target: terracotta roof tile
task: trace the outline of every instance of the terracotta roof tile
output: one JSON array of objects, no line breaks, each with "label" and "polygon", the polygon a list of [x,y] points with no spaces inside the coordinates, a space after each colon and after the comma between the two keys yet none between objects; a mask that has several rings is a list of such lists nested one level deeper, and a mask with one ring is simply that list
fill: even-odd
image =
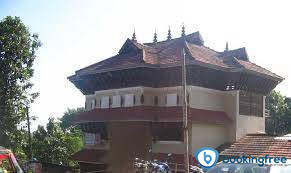
[{"label": "terracotta roof tile", "polygon": [[248,61],[249,59],[248,55],[245,48],[243,47],[244,48],[240,48],[232,50],[221,52],[220,55],[221,57],[232,56],[236,57],[238,59]]},{"label": "terracotta roof tile", "polygon": [[[232,69],[237,68],[241,70],[243,68],[251,71],[260,73],[267,76],[271,76],[280,80],[282,80],[281,77],[249,61],[245,48],[236,49],[223,52],[218,52],[211,49],[203,45],[203,41],[199,32],[195,32],[184,37],[155,43],[146,43],[142,44],[128,39],[122,47],[118,55],[112,57],[105,60],[82,69],[76,72],[76,74],[80,74],[95,73],[106,71],[113,71],[117,69],[124,68],[131,68],[135,66],[150,65],[166,66],[169,65],[180,65],[182,58],[181,53],[183,48],[185,48],[187,53],[188,53],[195,63],[209,65],[210,68],[217,67],[223,70],[228,70]],[[229,63],[229,61],[224,61],[223,59],[229,56],[236,58],[239,64],[235,63],[236,64]],[[128,49],[132,49],[133,50],[128,52]],[[127,51],[122,51],[125,49]]]},{"label": "terracotta roof tile", "polygon": [[108,161],[108,152],[106,150],[88,149],[85,148],[75,153],[71,156],[72,159],[77,161],[93,163],[107,163]]},{"label": "terracotta roof tile", "polygon": [[273,136],[269,136],[264,134],[249,134],[242,138],[220,153],[220,155],[239,156],[243,155],[244,154],[246,156],[250,155],[255,156],[264,156],[267,154],[271,157],[284,157],[291,158],[291,140],[285,139],[279,139]]},{"label": "terracotta roof tile", "polygon": [[281,77],[274,73],[273,73],[270,71],[260,66],[256,65],[256,64],[249,61],[239,60],[237,61],[245,68],[254,72],[258,72],[259,73],[264,74],[278,78],[282,78]]},{"label": "terracotta roof tile", "polygon": [[83,75],[81,74],[87,74],[91,72],[95,72],[109,70],[115,69],[132,66],[144,65],[144,63],[142,59],[142,54],[138,53],[132,54],[134,53],[129,53],[131,54],[127,54],[117,55],[112,57],[104,60],[100,62],[93,65],[91,65],[80,70],[76,73]]},{"label": "terracotta roof tile", "polygon": [[188,47],[191,54],[195,60],[208,64],[210,64],[226,68],[230,68],[229,67],[228,65],[224,63],[222,59],[218,57],[220,55],[217,53],[210,49],[205,47],[206,46],[201,46],[193,44],[187,44]]}]

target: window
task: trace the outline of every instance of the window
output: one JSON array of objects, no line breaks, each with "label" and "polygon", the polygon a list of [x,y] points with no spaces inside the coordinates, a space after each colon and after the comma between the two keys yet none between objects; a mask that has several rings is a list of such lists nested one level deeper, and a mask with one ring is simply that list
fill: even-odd
[{"label": "window", "polygon": [[92,145],[101,144],[102,140],[102,137],[100,133],[84,133],[85,140],[85,144],[88,145]]},{"label": "window", "polygon": [[239,112],[241,115],[256,116],[262,117],[263,115],[263,95],[258,94],[244,91],[240,91],[239,98]]},{"label": "window", "polygon": [[14,172],[12,165],[13,163],[8,156],[7,158],[3,157],[5,158],[1,159],[1,163],[0,168],[1,172],[10,173]]},{"label": "window", "polygon": [[125,101],[124,106],[126,107],[130,107],[134,105],[134,95],[132,94],[126,94],[125,97]]},{"label": "window", "polygon": [[101,100],[101,108],[109,108],[109,96],[103,96]]},{"label": "window", "polygon": [[182,123],[170,122],[168,122],[164,123],[161,122],[157,123],[153,123],[152,126],[152,132],[154,139],[154,141],[183,141],[183,134]]},{"label": "window", "polygon": [[84,134],[85,140],[85,144],[88,145],[95,145],[96,143],[96,137],[94,133],[86,133]]},{"label": "window", "polygon": [[120,95],[117,95],[113,96],[113,99],[112,108],[119,107],[121,106],[121,96]]},{"label": "window", "polygon": [[167,94],[166,106],[177,106],[178,96],[175,92],[174,94]]}]

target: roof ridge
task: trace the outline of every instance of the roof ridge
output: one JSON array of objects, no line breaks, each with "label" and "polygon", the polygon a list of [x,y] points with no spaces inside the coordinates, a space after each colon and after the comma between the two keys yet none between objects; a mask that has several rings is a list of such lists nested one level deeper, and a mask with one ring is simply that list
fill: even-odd
[{"label": "roof ridge", "polygon": [[144,43],[142,44],[148,45],[148,46],[157,44],[162,43],[174,41],[181,39],[184,39],[190,36],[191,35],[198,34],[201,32],[197,31],[192,33],[191,33],[184,36],[185,37],[180,37],[174,38],[170,40],[167,40],[159,41],[155,43],[150,42],[148,43]]},{"label": "roof ridge", "polygon": [[191,56],[195,61],[195,58],[191,51],[190,50],[189,45],[189,41],[188,43],[185,39],[185,47],[187,48],[188,54],[189,52]]},{"label": "roof ridge", "polygon": [[[219,53],[218,52],[208,48],[209,47],[203,46],[205,45],[200,45],[194,44],[190,42],[186,41],[189,48],[190,45],[190,47],[192,46],[198,48],[202,48],[201,50],[205,52],[209,51],[210,52],[211,52],[209,56],[207,57],[209,57],[208,60],[212,60],[218,63],[222,63],[228,66],[222,59],[218,57],[219,55]],[[193,58],[195,58],[193,54],[192,55],[192,51],[191,53]],[[212,53],[214,54],[211,54]],[[217,55],[214,55],[215,54]]]}]

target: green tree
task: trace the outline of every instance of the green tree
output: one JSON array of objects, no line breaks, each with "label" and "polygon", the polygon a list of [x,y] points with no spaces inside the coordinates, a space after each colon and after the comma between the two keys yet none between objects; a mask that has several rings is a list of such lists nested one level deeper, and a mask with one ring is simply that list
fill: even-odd
[{"label": "green tree", "polygon": [[60,125],[63,130],[69,130],[74,128],[75,127],[73,121],[75,116],[80,113],[85,111],[85,109],[83,108],[78,108],[74,109],[66,109],[68,110],[64,113],[63,117],[60,118],[61,123]]},{"label": "green tree", "polygon": [[38,128],[33,134],[33,151],[34,157],[38,160],[42,162],[46,162],[59,164],[70,165],[75,165],[76,163],[70,159],[70,156],[77,151],[81,149],[82,145],[82,140],[81,133],[72,133],[64,131],[60,126],[60,122],[57,122],[54,118],[50,118],[48,123],[47,123],[46,127],[40,126]]},{"label": "green tree", "polygon": [[19,17],[13,17],[9,16],[0,21],[0,93],[0,144],[9,147],[13,144],[12,139],[19,135],[19,125],[25,118],[26,113],[25,106],[30,104],[38,94],[31,91],[33,84],[29,81],[33,75],[33,63],[36,57],[36,51],[41,45],[36,34],[31,34],[26,26],[21,21]]},{"label": "green tree", "polygon": [[50,118],[48,123],[47,123],[46,127],[40,125],[37,130],[33,134],[33,153],[35,158],[40,161],[68,165],[73,166],[78,164],[70,159],[72,154],[82,149],[83,144],[82,135],[81,131],[79,127],[74,125],[73,121],[75,116],[79,113],[84,111],[84,108],[78,108],[76,109],[68,109],[61,118],[57,122],[54,118]]},{"label": "green tree", "polygon": [[291,132],[291,99],[282,95],[280,92],[272,91],[266,98],[266,102],[267,108],[270,112],[270,116],[266,120],[266,131],[268,134],[277,135],[281,135],[286,134]]}]

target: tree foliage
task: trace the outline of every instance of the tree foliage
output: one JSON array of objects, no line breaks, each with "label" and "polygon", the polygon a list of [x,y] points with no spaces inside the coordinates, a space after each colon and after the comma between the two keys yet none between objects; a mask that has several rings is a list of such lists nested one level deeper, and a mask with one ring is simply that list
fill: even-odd
[{"label": "tree foliage", "polygon": [[74,128],[73,120],[76,115],[80,113],[85,111],[86,110],[82,107],[83,108],[69,109],[64,113],[63,117],[60,118],[61,123],[60,125],[62,129],[67,130],[74,129],[73,126]]},{"label": "tree foliage", "polygon": [[0,145],[10,146],[12,143],[9,136],[17,135],[17,125],[25,119],[26,112],[25,109],[25,105],[29,106],[29,103],[31,103],[37,95],[37,93],[33,93],[30,88],[34,85],[29,81],[33,75],[33,70],[32,66],[36,56],[36,51],[41,45],[36,34],[31,34],[26,26],[21,22],[20,18],[8,16],[0,22],[0,93]]},{"label": "tree foliage", "polygon": [[266,123],[266,131],[268,134],[277,135],[281,135],[289,133],[291,133],[291,98],[282,95],[280,92],[272,91],[266,98],[266,105],[270,112],[270,117],[267,118]]},{"label": "tree foliage", "polygon": [[64,113],[64,116],[58,121],[52,118],[49,118],[49,122],[47,123],[46,127],[40,125],[37,130],[33,134],[33,154],[36,159],[42,162],[46,162],[59,164],[70,165],[75,165],[76,163],[70,159],[70,156],[81,149],[83,145],[81,130],[77,126],[73,126],[72,120],[75,115],[79,112],[85,110],[81,108],[76,109],[68,109],[68,111]]}]

